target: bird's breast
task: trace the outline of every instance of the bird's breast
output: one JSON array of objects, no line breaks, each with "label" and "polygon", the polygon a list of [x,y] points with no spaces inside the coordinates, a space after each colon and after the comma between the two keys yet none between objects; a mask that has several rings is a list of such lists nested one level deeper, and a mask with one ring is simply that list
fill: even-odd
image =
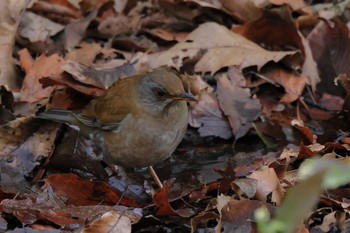
[{"label": "bird's breast", "polygon": [[187,126],[188,109],[186,102],[179,102],[179,103],[170,107],[165,113],[160,116],[155,117],[148,114],[140,114],[132,117],[125,124],[117,134],[112,132],[105,132],[104,141],[105,150],[108,157],[111,160],[115,163],[125,167],[142,167],[152,165],[162,161],[170,155],[176,148],[181,141],[185,133]]}]

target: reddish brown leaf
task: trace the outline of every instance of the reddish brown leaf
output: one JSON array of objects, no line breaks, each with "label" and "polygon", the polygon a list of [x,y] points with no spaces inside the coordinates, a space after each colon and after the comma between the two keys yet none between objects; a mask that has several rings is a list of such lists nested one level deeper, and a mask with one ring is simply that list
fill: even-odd
[{"label": "reddish brown leaf", "polygon": [[162,215],[177,215],[177,214],[174,209],[173,209],[169,203],[168,195],[170,186],[174,183],[175,179],[171,179],[163,182],[163,188],[156,193],[153,198],[153,199],[156,209],[157,214]]},{"label": "reddish brown leaf", "polygon": [[51,175],[46,179],[46,185],[51,187],[55,195],[64,199],[67,204],[78,206],[83,205],[83,206],[90,205],[104,204],[107,205],[114,205],[119,202],[121,205],[133,207],[139,207],[140,205],[130,198],[124,196],[121,200],[121,195],[117,192],[105,182],[95,182],[84,180],[80,178],[74,174],[57,174]]},{"label": "reddish brown leaf", "polygon": [[321,82],[318,86],[318,92],[327,92],[334,95],[341,95],[345,92],[341,88],[334,85],[334,78],[340,73],[344,73],[350,78],[350,66],[347,64],[350,59],[350,45],[349,30],[347,26],[338,19],[336,19],[330,22],[324,21],[320,21],[316,27],[312,31],[307,38],[309,41],[313,55],[320,71]]},{"label": "reddish brown leaf", "polygon": [[300,37],[298,34],[297,27],[292,19],[290,9],[286,6],[284,7],[276,8],[269,10],[264,11],[261,17],[253,21],[246,23],[242,26],[233,28],[233,31],[242,35],[248,39],[254,41],[258,44],[263,44],[269,48],[273,50],[288,50],[289,48],[285,46],[293,47],[300,50],[304,55],[304,48]]}]

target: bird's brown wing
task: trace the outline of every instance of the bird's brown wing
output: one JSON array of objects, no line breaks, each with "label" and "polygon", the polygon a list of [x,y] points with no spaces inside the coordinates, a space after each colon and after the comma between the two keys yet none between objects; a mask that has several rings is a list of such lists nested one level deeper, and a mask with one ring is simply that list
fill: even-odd
[{"label": "bird's brown wing", "polygon": [[130,78],[126,78],[119,81],[113,85],[101,96],[93,100],[85,107],[81,113],[73,114],[80,122],[89,127],[98,128],[103,130],[107,130],[118,131],[121,125],[122,125],[132,117],[135,106],[134,102],[132,101],[134,98],[134,89],[135,82],[137,78],[132,77]]},{"label": "bird's brown wing", "polygon": [[124,117],[119,121],[106,122],[102,122],[95,118],[91,118],[83,115],[80,113],[76,113],[72,115],[77,119],[83,124],[89,127],[104,130],[110,131],[119,132],[120,129],[122,125],[124,125],[132,116],[133,115],[129,114]]}]

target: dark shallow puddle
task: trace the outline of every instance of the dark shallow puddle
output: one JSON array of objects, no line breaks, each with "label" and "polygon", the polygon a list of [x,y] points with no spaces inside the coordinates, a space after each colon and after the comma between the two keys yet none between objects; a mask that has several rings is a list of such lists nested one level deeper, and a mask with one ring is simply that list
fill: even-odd
[{"label": "dark shallow puddle", "polygon": [[263,157],[268,151],[258,137],[254,136],[249,136],[237,142],[233,148],[233,141],[214,140],[206,144],[194,145],[184,143],[180,145],[178,149],[174,152],[173,156],[169,158],[162,163],[155,165],[154,168],[161,180],[166,180],[172,178],[176,178],[178,182],[186,182],[194,179],[204,183],[216,181],[221,176],[213,169],[224,169],[229,158],[234,168],[236,167],[249,164]]}]

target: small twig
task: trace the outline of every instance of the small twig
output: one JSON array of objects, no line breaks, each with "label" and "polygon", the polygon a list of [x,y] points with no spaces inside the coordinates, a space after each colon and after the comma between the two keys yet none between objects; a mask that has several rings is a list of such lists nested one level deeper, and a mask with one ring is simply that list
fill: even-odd
[{"label": "small twig", "polygon": [[148,166],[148,170],[150,174],[160,189],[164,188],[163,187],[163,185],[160,180],[158,176],[154,170],[152,166]]}]

